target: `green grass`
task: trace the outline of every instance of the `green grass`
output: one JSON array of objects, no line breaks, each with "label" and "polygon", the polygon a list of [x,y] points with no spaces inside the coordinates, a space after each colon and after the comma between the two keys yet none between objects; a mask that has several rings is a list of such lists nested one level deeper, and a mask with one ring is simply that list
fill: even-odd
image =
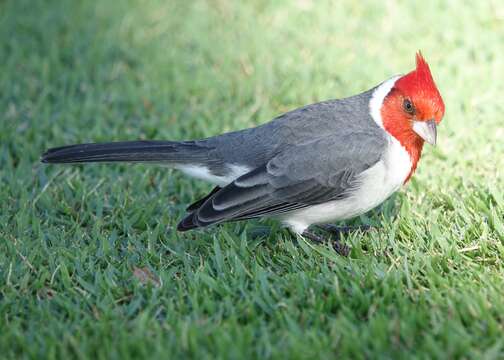
[{"label": "green grass", "polygon": [[[376,2],[276,1],[67,1],[3,0],[0,9],[0,358],[131,358],[135,357],[252,358],[504,358],[504,303],[504,102],[504,8],[501,2],[410,2]],[[289,109],[320,100],[347,96],[367,89],[395,74],[411,70],[416,50],[423,50],[446,102],[447,114],[439,130],[439,146],[426,148],[418,170],[410,184],[380,211],[357,220],[383,225],[369,234],[352,234],[344,240],[353,247],[350,258],[340,258],[327,248],[298,241],[274,222],[236,223],[181,235],[173,230],[187,203],[209,191],[209,187],[161,167],[137,165],[42,166],[38,156],[48,147],[78,142],[144,138],[163,139],[196,138],[259,124]],[[250,234],[265,224],[276,229],[269,237],[255,238]],[[139,269],[144,269],[153,280],[138,280]]]}]

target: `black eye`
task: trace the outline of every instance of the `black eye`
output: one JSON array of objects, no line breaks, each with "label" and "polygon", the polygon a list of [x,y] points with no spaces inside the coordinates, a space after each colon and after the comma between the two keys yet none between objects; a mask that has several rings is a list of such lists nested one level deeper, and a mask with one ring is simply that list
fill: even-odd
[{"label": "black eye", "polygon": [[406,112],[410,114],[414,114],[415,110],[415,109],[411,101],[412,100],[406,99],[403,102],[403,108]]}]

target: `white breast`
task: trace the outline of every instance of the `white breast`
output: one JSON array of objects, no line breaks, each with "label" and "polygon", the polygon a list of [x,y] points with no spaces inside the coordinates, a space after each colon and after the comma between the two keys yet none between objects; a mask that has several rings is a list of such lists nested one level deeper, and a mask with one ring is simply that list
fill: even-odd
[{"label": "white breast", "polygon": [[412,164],[408,153],[395,138],[390,137],[388,148],[382,159],[372,167],[361,174],[360,179],[361,186],[353,195],[343,200],[333,201],[313,206],[287,214],[282,217],[282,221],[296,232],[301,234],[306,228],[312,224],[328,223],[334,221],[348,219],[362,214],[372,209],[380,204],[401,187],[411,170]]}]

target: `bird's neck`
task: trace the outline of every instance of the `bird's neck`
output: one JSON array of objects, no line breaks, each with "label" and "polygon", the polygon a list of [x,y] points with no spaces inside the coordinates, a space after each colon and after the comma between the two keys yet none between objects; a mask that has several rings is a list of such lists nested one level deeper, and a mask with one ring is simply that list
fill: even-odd
[{"label": "bird's neck", "polygon": [[381,113],[384,129],[392,136],[399,141],[399,142],[409,154],[411,162],[411,169],[404,182],[405,183],[408,181],[416,169],[423,147],[424,142],[412,129],[408,120],[403,118],[402,114],[394,111],[390,108],[387,109],[387,104],[384,104]]},{"label": "bird's neck", "polygon": [[398,139],[400,143],[406,150],[410,156],[411,162],[411,169],[404,182],[404,184],[407,183],[415,171],[422,152],[424,141],[418,138],[418,136],[414,136],[414,138]]}]

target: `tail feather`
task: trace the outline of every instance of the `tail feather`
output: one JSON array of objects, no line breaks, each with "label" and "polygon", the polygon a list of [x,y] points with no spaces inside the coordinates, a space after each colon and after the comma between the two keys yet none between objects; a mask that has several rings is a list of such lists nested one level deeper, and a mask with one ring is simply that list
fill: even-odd
[{"label": "tail feather", "polygon": [[159,162],[188,163],[202,160],[206,157],[208,149],[203,148],[192,141],[181,142],[167,141],[124,141],[126,142],[94,143],[80,144],[60,147],[49,149],[42,155],[41,160],[44,163],[75,163],[98,162]]}]

